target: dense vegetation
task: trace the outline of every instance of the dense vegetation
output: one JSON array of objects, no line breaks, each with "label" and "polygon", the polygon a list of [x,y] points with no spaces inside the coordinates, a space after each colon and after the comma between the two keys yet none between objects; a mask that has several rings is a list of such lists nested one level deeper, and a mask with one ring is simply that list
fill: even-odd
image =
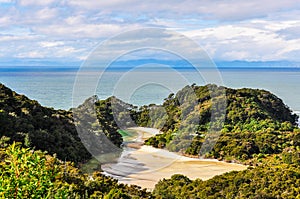
[{"label": "dense vegetation", "polygon": [[98,172],[96,172],[91,176],[84,174],[78,169],[73,166],[70,162],[63,162],[55,157],[46,154],[40,151],[35,151],[28,148],[23,148],[19,145],[15,143],[6,146],[4,138],[1,139],[0,156],[1,160],[0,165],[0,198],[103,198],[107,199],[128,198],[134,198],[138,199],[143,198],[148,198],[152,194],[143,189],[143,190],[136,186],[130,186],[122,184],[118,184],[116,180],[105,176]]},{"label": "dense vegetation", "polygon": [[[163,133],[147,140],[145,143],[157,147],[166,147],[170,150],[175,151],[180,151],[186,154],[193,155],[199,155],[200,149],[209,130],[212,126],[210,119],[212,111],[218,112],[218,109],[213,110],[210,90],[214,90],[217,94],[219,90],[226,90],[226,113],[224,121],[215,119],[214,124],[224,124],[220,130],[220,137],[211,152],[204,155],[208,157],[229,160],[234,159],[244,161],[252,158],[258,155],[273,154],[282,152],[287,147],[295,147],[299,146],[300,133],[296,123],[298,118],[279,98],[267,91],[255,89],[233,89],[214,86],[216,85],[198,86],[193,85],[192,87],[197,98],[197,102],[192,107],[187,105],[185,101],[190,102],[182,98],[188,96],[190,91],[187,86],[175,95],[170,95],[161,106],[166,112],[167,117],[163,117],[159,115],[159,106],[154,106],[144,107],[140,113],[138,121],[140,125],[157,127],[164,122],[162,129]],[[156,119],[154,124],[148,117],[149,112],[158,110]],[[190,113],[185,117],[181,116],[186,112]],[[187,148],[183,145],[188,142]]]},{"label": "dense vegetation", "polygon": [[[68,160],[76,162],[81,162],[90,159],[91,155],[82,143],[85,138],[79,137],[73,118],[73,112],[82,117],[88,118],[90,113],[86,108],[88,105],[89,100],[88,100],[76,109],[72,111],[58,110],[41,106],[37,101],[28,99],[25,95],[20,95],[1,84],[0,85],[0,135],[3,136],[9,137],[11,142],[15,141],[23,144],[23,146],[39,149],[43,151],[48,151],[49,154],[56,154],[59,159],[64,160]],[[115,145],[120,146],[122,139],[120,135],[117,131],[118,129],[115,123],[106,116],[110,114],[102,111],[102,107],[99,111],[98,118],[100,123],[105,134]],[[98,124],[98,120],[93,122],[86,127],[92,132],[90,133],[95,134],[97,130],[94,124]]]},{"label": "dense vegetation", "polygon": [[209,199],[220,198],[226,198],[230,199],[235,198],[282,198],[300,198],[300,151],[290,150],[278,155],[274,155],[264,159],[261,159],[259,166],[254,167],[250,167],[246,170],[242,171],[235,171],[216,176],[206,181],[203,181],[199,179],[195,180],[191,180],[184,176],[180,175],[174,175],[169,179],[160,180],[156,185],[153,194],[156,198],[166,198],[170,199],[174,198],[184,198],[188,199],[197,198],[205,198]]},{"label": "dense vegetation", "polygon": [[300,194],[300,151],[289,149],[281,154],[271,156],[267,158],[255,158],[259,165],[255,167],[251,167],[243,171],[234,171],[218,176],[206,181],[198,179],[193,181],[182,175],[173,175],[171,179],[164,179],[159,181],[152,193],[138,187],[119,184],[113,179],[96,172],[91,176],[84,174],[70,163],[61,161],[55,157],[46,154],[40,151],[35,151],[28,148],[23,148],[18,144],[14,143],[10,145],[5,144],[7,140],[5,137],[0,140],[0,171],[1,175],[0,182],[0,198],[106,198],[108,199],[129,198],[217,198],[297,198]]},{"label": "dense vegetation", "polygon": [[[21,142],[25,146],[47,151],[51,154],[57,154],[57,158],[70,160],[76,162],[81,162],[88,160],[91,156],[82,143],[90,143],[89,150],[98,148],[97,152],[112,148],[109,144],[94,142],[96,140],[104,140],[104,134],[115,146],[120,146],[123,140],[117,130],[136,125],[160,128],[164,132],[148,140],[146,144],[161,148],[166,147],[172,151],[179,151],[189,155],[198,155],[211,124],[210,119],[212,111],[218,112],[212,109],[212,100],[210,91],[215,90],[218,94],[218,90],[226,90],[226,116],[221,130],[221,134],[215,146],[210,153],[205,155],[209,157],[227,160],[235,159],[240,161],[244,161],[260,155],[279,153],[286,147],[295,147],[299,146],[300,133],[296,126],[297,116],[291,113],[290,109],[279,98],[267,91],[254,89],[230,89],[213,85],[185,87],[175,95],[171,94],[162,105],[154,105],[144,106],[139,109],[114,97],[99,101],[95,96],[87,100],[77,108],[69,111],[52,109],[41,106],[38,102],[29,99],[23,95],[18,94],[3,85],[0,85],[0,134],[9,137],[11,141]],[[79,137],[80,129],[76,128],[76,123],[73,119],[73,114],[85,119],[86,125]],[[192,103],[188,98],[192,89],[196,96],[196,103]],[[88,109],[96,109],[95,115]],[[84,122],[80,120],[81,127]]]},{"label": "dense vegetation", "polygon": [[[0,84],[0,159],[0,198],[7,198],[296,198],[300,196],[300,131],[296,124],[297,118],[285,104],[279,98],[267,91],[251,89],[230,89],[213,85],[185,87],[176,94],[169,95],[162,105],[149,105],[138,108],[113,97],[103,100],[99,100],[94,96],[88,99],[80,106],[69,111],[59,110],[43,107],[37,102],[15,92]],[[208,132],[216,127],[221,126],[220,137],[211,152],[204,155],[215,158],[242,161],[253,166],[243,171],[226,173],[206,181],[189,179],[181,175],[175,175],[170,179],[164,179],[159,182],[152,193],[143,190],[136,186],[129,186],[117,183],[117,181],[98,172],[89,175],[84,173],[68,160],[76,163],[88,160],[91,156],[85,147],[92,148],[105,152],[110,151],[112,144],[119,147],[123,140],[121,134],[126,135],[122,129],[136,125],[160,128],[163,133],[149,139],[146,144],[197,156]],[[226,93],[226,117],[222,119],[219,109],[222,105],[212,107],[211,89],[220,94],[225,89]],[[214,122],[210,122],[212,112],[217,113]],[[197,98],[190,97],[191,87]],[[93,142],[109,138],[109,142]],[[216,96],[217,102],[225,96]]]}]

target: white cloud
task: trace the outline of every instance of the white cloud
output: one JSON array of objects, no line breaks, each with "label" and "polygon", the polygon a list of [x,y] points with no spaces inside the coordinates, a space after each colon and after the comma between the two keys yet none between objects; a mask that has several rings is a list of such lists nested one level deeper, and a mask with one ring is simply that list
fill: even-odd
[{"label": "white cloud", "polygon": [[56,2],[60,2],[57,0],[19,0],[19,4],[22,6],[33,6],[31,5],[38,6],[45,6]]},{"label": "white cloud", "polygon": [[45,58],[45,54],[43,52],[37,51],[28,51],[30,52],[25,52],[17,54],[16,57],[19,58]]},{"label": "white cloud", "polygon": [[288,40],[300,39],[300,21],[298,24],[293,26],[282,29],[277,32],[277,33],[281,35]]},{"label": "white cloud", "polygon": [[77,38],[75,39],[82,38],[103,39],[122,32],[124,31],[138,28],[139,26],[134,24],[123,27],[121,25],[115,24],[85,24],[83,23],[79,24],[75,23],[73,24],[56,24],[45,26],[37,27],[33,28],[33,30],[41,34],[47,34],[58,37],[69,38]]},{"label": "white cloud", "polygon": [[66,54],[67,54],[80,51],[79,49],[75,49],[74,47],[63,47],[60,51],[65,53]]},{"label": "white cloud", "polygon": [[49,48],[54,47],[60,46],[64,45],[64,42],[60,41],[49,42],[47,41],[42,41],[44,42],[40,42],[40,46],[43,47]]},{"label": "white cloud", "polygon": [[46,20],[52,19],[56,17],[57,17],[58,13],[57,9],[55,9],[45,8],[40,10],[36,13],[36,17],[43,20],[48,19]]},{"label": "white cloud", "polygon": [[13,3],[13,0],[0,0],[0,3]]},{"label": "white cloud", "polygon": [[234,51],[225,52],[223,55],[223,57],[227,59],[228,60],[249,60],[249,56],[252,56],[248,53],[250,52],[244,51],[236,51],[232,50]]},{"label": "white cloud", "polygon": [[[164,27],[178,31],[193,39],[202,45],[214,59],[237,60],[235,59],[261,60],[300,59],[298,46],[300,37],[300,0],[275,1],[271,0],[236,1],[231,0],[215,1],[189,0],[181,1],[167,0],[163,1],[159,0],[146,1],[134,0],[123,1],[119,0],[103,1],[69,0],[60,1],[56,0],[22,0],[16,1],[0,0],[0,3],[12,3],[0,8],[0,43],[1,53],[5,56],[21,57],[27,55],[31,57],[56,57],[63,56],[76,59],[83,59],[90,50],[98,43],[117,34],[138,28],[147,27]],[[185,48],[184,44],[180,44],[179,48]]]},{"label": "white cloud", "polygon": [[[140,2],[136,0],[129,0],[125,1],[121,0],[100,1],[93,1],[75,0],[71,0],[73,1],[68,1],[67,3],[72,6],[75,6],[88,9],[99,9],[114,8],[118,10],[119,9],[122,7],[125,8],[129,6],[134,7],[133,5],[138,6],[136,5],[140,5]],[[145,3],[147,4],[146,1]]]},{"label": "white cloud", "polygon": [[34,7],[30,9],[18,9],[14,12],[11,12],[10,15],[14,20],[14,24],[17,26],[25,27],[23,26],[30,27],[41,26],[45,25],[46,26],[53,23],[60,23],[61,21],[62,14],[58,8],[47,8],[49,7],[41,8],[34,8]]},{"label": "white cloud", "polygon": [[29,42],[33,40],[38,39],[34,36],[30,35],[1,35],[0,33],[0,42],[16,42],[20,41],[24,42],[25,41]]},{"label": "white cloud", "polygon": [[216,27],[196,30],[190,31],[186,31],[183,33],[194,39],[202,45],[214,59],[229,60],[237,60],[260,61],[276,60],[289,59],[287,55],[292,52],[300,49],[299,44],[300,39],[294,40],[288,40],[277,32],[271,30],[272,28],[267,29],[263,28],[269,25],[264,24],[264,26],[260,28],[253,28],[251,24],[247,27],[240,24],[234,25],[220,25]]},{"label": "white cloud", "polygon": [[77,16],[71,16],[66,18],[65,21],[68,25],[82,25],[80,24],[84,23],[84,16],[80,15],[75,15]]},{"label": "white cloud", "polygon": [[5,17],[0,17],[0,28],[2,26],[3,27],[9,25],[11,22],[11,18],[8,16],[3,16]]},{"label": "white cloud", "polygon": [[264,0],[242,1],[227,0],[221,1],[214,0],[210,1],[189,0],[181,1],[167,0],[163,1],[159,0],[145,1],[134,0],[124,1],[119,0],[105,1],[96,1],[76,0],[66,2],[70,5],[81,9],[94,10],[106,10],[112,12],[124,12],[148,15],[157,16],[171,16],[174,18],[181,18],[185,15],[201,15],[206,19],[221,20],[219,21],[230,20],[242,20],[260,17],[265,17],[273,13],[288,9],[295,9],[300,7],[300,3],[299,0],[288,0],[284,1]]}]

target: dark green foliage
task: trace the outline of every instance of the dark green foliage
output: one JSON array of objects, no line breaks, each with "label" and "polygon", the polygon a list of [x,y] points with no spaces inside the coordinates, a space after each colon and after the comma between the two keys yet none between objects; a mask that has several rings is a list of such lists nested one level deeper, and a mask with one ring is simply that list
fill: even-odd
[{"label": "dark green foliage", "polygon": [[[0,85],[0,137],[5,136],[10,138],[11,142],[15,141],[23,143],[23,146],[32,147],[45,151],[47,151],[51,154],[57,154],[58,159],[75,161],[76,163],[83,162],[91,158],[90,154],[82,143],[82,139],[87,139],[78,136],[78,133],[73,118],[73,113],[76,113],[79,117],[90,118],[94,119],[90,112],[85,109],[88,104],[88,99],[84,104],[73,110],[73,112],[63,110],[55,110],[52,108],[43,107],[36,101],[28,99],[26,96],[18,94],[1,84]],[[99,123],[95,118],[93,122],[88,124],[87,128],[94,136],[99,130],[98,126],[100,122],[100,126],[104,133],[116,146],[120,146],[122,139],[119,133],[117,132],[118,128],[111,116],[110,118],[108,100],[98,102],[100,105],[98,115]]]},{"label": "dark green foliage", "polygon": [[23,95],[20,95],[0,84],[0,135],[9,137],[13,141],[17,141],[22,143],[25,145],[46,151],[52,154],[56,153],[59,158],[78,162],[90,158],[90,155],[82,144],[78,135],[73,121],[71,112],[62,110],[55,110],[51,108],[47,108],[42,106],[36,101],[29,99]]},{"label": "dark green foliage", "polygon": [[[154,105],[144,106],[139,109],[113,97],[103,100],[99,100],[93,97],[89,99],[72,112],[42,107],[38,102],[29,99],[23,95],[19,95],[0,84],[0,159],[0,198],[7,198],[298,198],[300,194],[300,131],[296,124],[297,116],[278,98],[269,92],[263,90],[245,89],[232,89],[226,88],[226,115],[219,140],[207,157],[217,158],[227,160],[240,160],[253,166],[243,171],[226,173],[206,181],[199,180],[191,180],[181,175],[175,175],[170,179],[163,179],[156,186],[152,194],[135,186],[120,184],[115,180],[96,172],[89,176],[83,173],[69,162],[63,162],[58,159],[78,162],[87,160],[90,156],[81,141],[92,141],[102,135],[109,139],[114,145],[119,146],[123,140],[120,133],[125,135],[129,132],[121,131],[129,127],[137,125],[161,128],[163,133],[149,139],[146,143],[161,148],[166,147],[170,150],[175,151],[185,150],[180,152],[192,155],[198,155],[208,131],[223,124],[220,110],[222,105],[212,106],[212,98],[210,94],[210,89],[216,90],[217,101],[222,98],[218,96],[224,88],[213,85],[201,86],[192,86],[197,97],[196,103],[190,95],[190,87],[186,87],[175,95],[171,94],[162,105]],[[76,127],[78,121],[84,121],[84,127],[88,132],[88,136],[79,138]],[[56,153],[58,158],[28,148],[45,150],[52,154]],[[216,114],[216,119],[213,124],[209,121],[213,110]],[[104,144],[100,146],[96,143],[92,148],[110,148]],[[74,122],[71,114],[76,114],[78,120]],[[22,147],[12,141],[21,141]],[[90,107],[97,111],[89,111]]]},{"label": "dark green foliage", "polygon": [[229,199],[236,198],[297,198],[300,194],[300,176],[299,151],[288,152],[290,155],[292,160],[289,164],[283,163],[287,160],[284,154],[270,157],[264,160],[260,166],[250,167],[246,170],[242,171],[234,171],[218,176],[206,181],[199,180],[199,179],[192,181],[181,175],[175,175],[170,179],[162,179],[155,187],[153,193],[156,198],[212,198],[210,199],[219,198],[227,198]]},{"label": "dark green foliage", "polygon": [[79,135],[83,144],[94,157],[98,157],[107,154],[113,154],[118,157],[122,151],[120,147],[123,141],[122,137],[118,131],[118,127],[116,122],[113,118],[111,107],[111,99],[103,100],[98,100],[96,96],[92,96],[86,100],[83,104],[74,109],[73,110],[74,119],[76,123],[76,128]]},{"label": "dark green foliage", "polygon": [[[192,87],[197,98],[197,103],[190,106],[191,101],[187,100],[190,90],[187,86],[175,95],[171,95],[165,99],[163,106],[168,117],[162,118],[157,118],[157,120],[166,120],[162,129],[163,133],[147,140],[145,143],[157,147],[162,147],[166,146],[169,150],[176,151],[180,151],[186,154],[197,156],[209,130],[222,125],[220,137],[212,151],[205,156],[208,157],[229,160],[236,159],[242,161],[250,159],[255,155],[262,154],[272,154],[282,152],[284,148],[291,146],[300,146],[298,141],[299,135],[296,123],[298,116],[292,113],[290,109],[279,98],[267,91],[255,89],[233,89],[214,86],[216,85],[198,86],[193,85]],[[138,120],[141,125],[150,126],[149,119],[146,114],[152,107],[144,107],[139,114]],[[218,104],[218,100],[225,97],[222,93],[222,90],[226,91],[226,115],[223,122],[220,113],[222,105]],[[216,117],[213,122],[210,121],[212,110]],[[212,93],[213,89],[214,101],[216,104],[213,110]],[[290,138],[294,142],[287,142]]]},{"label": "dark green foliage", "polygon": [[126,129],[127,127],[131,127],[135,125],[131,117],[132,113],[133,106],[129,105],[114,97],[111,97],[105,100],[99,100],[95,103],[95,107],[99,124],[104,131],[105,135],[117,145],[119,146],[121,145],[123,140],[122,139],[121,134],[117,133],[119,129]]},{"label": "dark green foliage", "polygon": [[[206,135],[212,124],[210,120],[212,103],[210,90],[215,90],[215,97],[225,89],[227,105],[225,121],[220,138],[211,152],[205,156],[228,160],[233,159],[243,160],[251,159],[254,155],[280,153],[287,146],[299,146],[299,133],[294,132],[297,116],[291,113],[290,109],[278,98],[269,92],[255,89],[232,89],[220,87],[213,85],[185,87],[175,95],[171,93],[162,105],[154,105],[144,106],[139,109],[114,97],[103,100],[94,100],[93,107],[96,111],[94,116],[88,111],[87,106],[90,99],[74,110],[80,117],[91,118],[87,123],[90,136],[79,138],[71,112],[46,108],[22,95],[18,95],[1,84],[0,119],[0,131],[2,136],[10,137],[12,141],[20,141],[26,146],[35,147],[42,150],[46,150],[51,154],[56,153],[59,158],[78,162],[86,160],[91,157],[81,142],[81,138],[93,144],[96,133],[103,133],[115,146],[120,146],[123,140],[118,130],[137,125],[160,128],[164,133],[150,139],[145,143],[161,148],[166,147],[170,150],[182,152],[191,155],[198,155]],[[191,87],[196,97],[196,104],[191,95]],[[287,143],[286,139],[293,139],[294,143]],[[99,143],[90,146],[95,149]],[[213,125],[222,125],[215,121]]]},{"label": "dark green foliage", "polygon": [[165,179],[161,180],[155,185],[155,189],[153,191],[153,196],[154,194],[155,198],[162,199],[166,198],[170,199],[181,198],[189,198],[190,195],[187,195],[188,192],[186,191],[190,190],[189,186],[192,182],[190,179],[185,176],[178,174],[176,174],[172,176],[171,179]]}]

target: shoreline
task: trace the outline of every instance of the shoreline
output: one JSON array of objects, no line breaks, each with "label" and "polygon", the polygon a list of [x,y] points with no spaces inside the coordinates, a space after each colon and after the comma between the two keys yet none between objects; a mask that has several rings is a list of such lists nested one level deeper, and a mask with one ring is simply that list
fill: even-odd
[{"label": "shoreline", "polygon": [[[250,166],[242,163],[243,162],[233,161],[235,162],[209,158],[200,158],[197,156],[189,155],[177,152],[172,152],[167,150],[167,149],[162,148],[156,148],[158,149],[164,150],[169,152],[174,153],[180,156],[193,159],[196,160],[198,160],[210,162],[221,162],[235,164],[248,166]],[[160,133],[159,129],[144,127],[131,127],[127,129],[134,130],[136,130],[139,134],[139,131],[143,133],[143,135],[148,134],[152,136],[157,134]],[[143,146],[147,146],[149,145],[144,145],[143,143],[129,143],[128,147],[133,148],[135,147],[135,144],[137,145],[135,149],[139,149]],[[150,137],[143,137],[142,135],[143,142],[144,141]],[[155,147],[149,146],[149,147],[155,148],[156,149]],[[134,147],[131,147],[132,146]]]},{"label": "shoreline", "polygon": [[171,152],[165,149],[160,149],[149,146],[143,145],[143,140],[144,140],[160,132],[158,129],[147,128],[143,127],[134,127],[129,130],[136,130],[139,135],[132,141],[136,141],[133,146],[139,146],[136,148],[133,147],[132,149],[130,145],[126,145],[127,149],[125,148],[124,152],[116,163],[105,164],[101,166],[105,174],[118,179],[120,183],[131,184],[141,186],[142,188],[153,189],[156,183],[163,178],[169,178],[175,174],[181,174],[186,176],[193,180],[194,179],[199,178],[205,180],[209,179],[213,177],[230,171],[237,170],[237,171],[246,169],[248,166],[235,163],[229,163],[215,159],[202,159],[183,156],[177,153]]}]

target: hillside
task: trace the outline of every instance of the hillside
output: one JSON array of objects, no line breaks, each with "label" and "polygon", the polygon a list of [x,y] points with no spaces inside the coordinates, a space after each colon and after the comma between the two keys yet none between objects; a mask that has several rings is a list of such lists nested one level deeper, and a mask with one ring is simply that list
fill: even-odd
[{"label": "hillside", "polygon": [[[299,139],[298,127],[296,123],[298,118],[283,102],[283,101],[268,91],[255,89],[231,89],[214,85],[198,86],[192,85],[192,87],[186,87],[179,91],[176,95],[172,94],[165,100],[162,106],[150,105],[152,106],[144,106],[138,114],[138,125],[161,128],[163,133],[147,140],[146,144],[161,148],[165,147],[170,150],[184,153],[188,155],[199,155],[200,149],[204,142],[206,137],[210,131],[219,131],[214,134],[220,137],[216,140],[216,144],[209,153],[202,154],[206,157],[222,159],[228,160],[235,159],[243,161],[252,158],[257,155],[280,153],[287,147],[296,147],[299,143],[295,141]],[[192,88],[196,96],[196,103],[191,103],[187,98],[190,94]],[[210,90],[214,90],[214,93],[221,93],[211,98]],[[222,106],[224,106],[224,117],[222,117]],[[212,117],[212,111],[214,115],[213,122],[211,122]],[[222,91],[225,91],[226,95],[221,95]],[[220,98],[225,98],[225,100],[221,102]],[[294,142],[287,142],[287,140],[294,140]],[[214,100],[215,105],[213,106],[212,100]],[[166,110],[165,114],[161,111]]]},{"label": "hillside", "polygon": [[[82,143],[86,137],[79,137],[73,117],[73,113],[76,113],[82,117],[88,117],[90,113],[85,108],[89,100],[88,100],[80,106],[72,111],[58,110],[41,106],[37,101],[31,100],[25,96],[18,94],[10,89],[1,84],[0,85],[0,133],[1,137],[5,136],[10,139],[10,144],[14,141],[23,143],[24,146],[46,151],[50,154],[56,154],[59,159],[72,161],[77,163],[79,162],[83,162],[91,158],[91,155]],[[120,146],[122,139],[120,135],[117,131],[118,129],[113,120],[108,120],[99,115],[99,121],[106,121],[107,125],[102,127],[106,136],[117,146]],[[97,130],[93,124],[89,124],[86,128],[90,131],[89,133],[95,137]],[[99,122],[95,121],[93,122],[96,124]]]},{"label": "hillside", "polygon": [[[2,176],[0,180],[0,196],[6,198],[46,197],[53,198],[191,198],[297,198],[300,194],[300,131],[296,124],[298,118],[279,98],[267,91],[254,89],[234,89],[219,87],[214,85],[185,87],[176,94],[171,94],[161,106],[153,104],[138,108],[113,97],[101,101],[95,96],[88,99],[80,106],[69,111],[56,110],[42,106],[37,102],[17,93],[0,84],[0,159],[0,172]],[[206,181],[189,179],[181,175],[175,175],[170,179],[163,179],[157,183],[152,193],[135,186],[120,184],[115,180],[96,172],[89,176],[75,167],[73,163],[60,160],[69,160],[76,163],[88,160],[91,156],[85,146],[106,152],[110,151],[111,144],[118,146],[123,142],[118,130],[137,125],[161,128],[164,133],[148,139],[147,143],[157,147],[163,147],[190,155],[198,155],[205,138],[210,129],[216,130],[221,125],[220,136],[210,153],[204,155],[229,161],[234,160],[242,161],[253,166],[246,170],[229,172]],[[213,89],[219,93],[225,89],[226,93],[226,106],[225,117],[222,119],[222,104],[214,109],[209,89]],[[94,141],[101,138],[110,140],[100,144]],[[196,95],[195,100],[189,98],[191,91],[190,87]],[[212,111],[216,116],[214,120],[210,122]],[[217,102],[222,101],[220,96],[215,95]],[[57,158],[51,155],[57,153]],[[42,152],[36,149],[49,152]]]},{"label": "hillside", "polygon": [[[234,160],[244,161],[257,156],[280,153],[286,148],[298,146],[299,134],[296,122],[298,118],[280,99],[268,91],[255,89],[231,89],[214,85],[198,86],[194,85],[185,87],[176,94],[169,95],[162,105],[151,105],[138,108],[113,97],[101,101],[95,96],[88,99],[80,106],[69,111],[53,109],[41,106],[38,102],[16,93],[3,85],[0,85],[0,128],[1,136],[9,137],[11,141],[22,142],[23,146],[34,147],[52,154],[56,153],[58,158],[79,162],[88,160],[91,156],[85,147],[91,152],[104,153],[109,152],[113,145],[118,146],[122,145],[122,138],[118,131],[135,125],[160,128],[164,133],[147,140],[146,144],[179,152],[189,155],[197,156],[210,130],[220,127],[217,142],[209,153],[201,154],[207,157],[216,158],[230,161]],[[226,96],[226,105],[219,105],[218,101],[214,102],[219,108],[214,107],[211,101]],[[211,97],[211,89],[220,94],[220,96]],[[73,114],[76,114],[80,121],[74,122]],[[210,122],[212,111],[215,117],[214,122]],[[225,117],[222,117],[222,106],[224,106]],[[95,108],[95,113],[88,111]],[[221,95],[224,90],[227,96]],[[190,98],[194,93],[195,99]],[[108,142],[102,142],[108,139]]]}]

